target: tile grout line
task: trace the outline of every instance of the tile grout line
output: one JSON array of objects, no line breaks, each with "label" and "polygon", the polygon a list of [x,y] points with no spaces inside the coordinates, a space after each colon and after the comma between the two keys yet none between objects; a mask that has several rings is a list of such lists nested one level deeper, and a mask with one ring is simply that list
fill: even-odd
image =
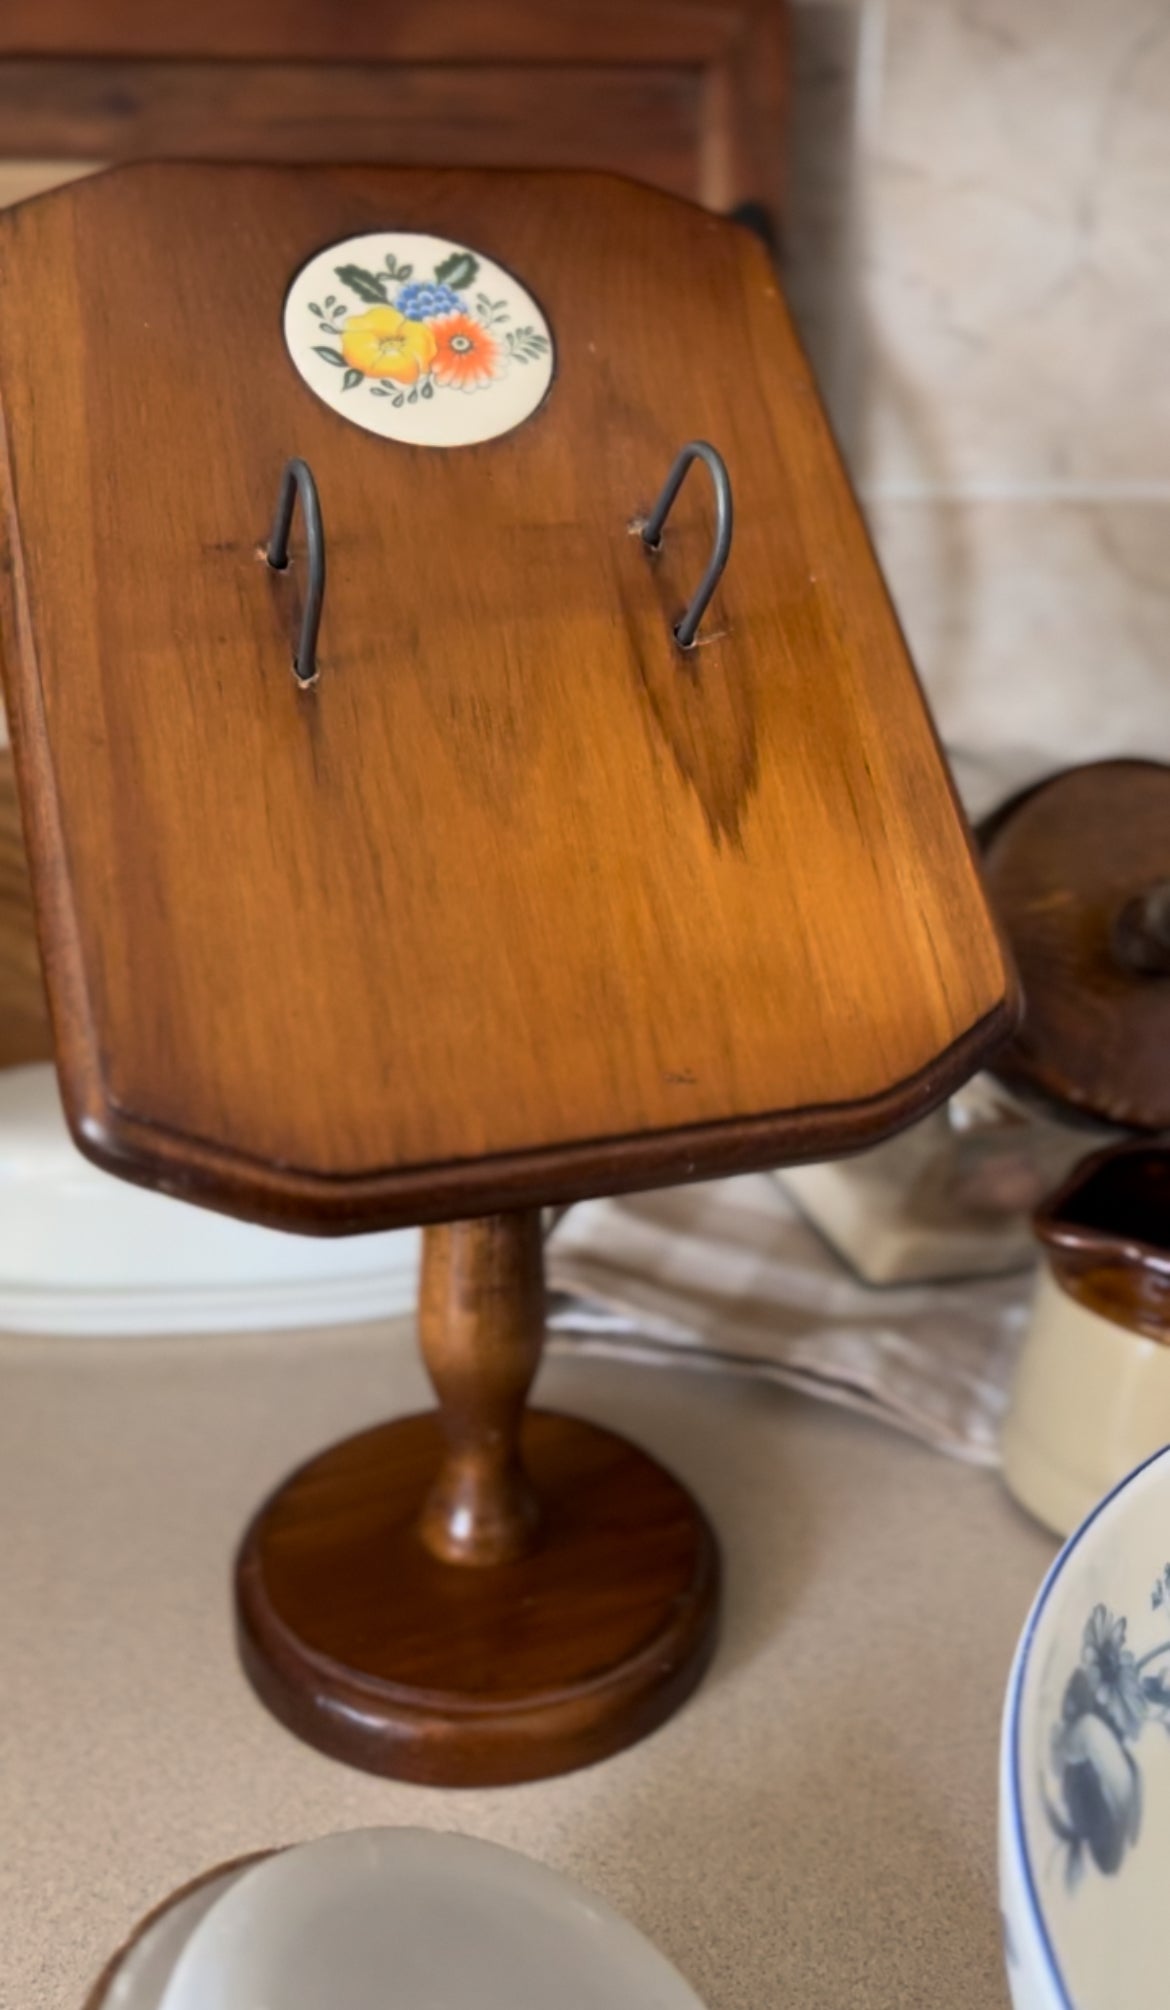
[{"label": "tile grout line", "polygon": [[856,486],[861,499],[867,503],[1009,503],[1031,505],[1070,504],[1170,504],[1170,479],[1135,480],[971,481],[953,483],[856,477]]}]

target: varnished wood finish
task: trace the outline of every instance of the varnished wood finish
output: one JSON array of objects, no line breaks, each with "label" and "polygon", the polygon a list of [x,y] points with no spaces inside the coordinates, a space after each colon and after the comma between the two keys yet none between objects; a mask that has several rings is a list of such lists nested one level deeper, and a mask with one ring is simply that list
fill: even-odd
[{"label": "varnished wood finish", "polygon": [[519,1427],[528,1392],[539,1363],[545,1329],[541,1215],[534,1211],[428,1228],[425,1232],[419,1303],[422,1354],[437,1395],[447,1454],[424,1504],[420,1527],[423,1542],[440,1560],[475,1567],[513,1561],[531,1552],[539,1539],[539,1504],[519,1456]]},{"label": "varnished wood finish", "polygon": [[1143,1336],[1170,1345],[1170,1146],[1128,1145],[1098,1154],[1081,1164],[1037,1213],[1034,1224],[1056,1280],[1069,1294],[1090,1309]]},{"label": "varnished wood finish", "polygon": [[1066,771],[1033,788],[998,812],[985,837],[986,870],[992,897],[1017,959],[1025,997],[1025,1013],[1017,1034],[996,1060],[998,1073],[1067,1107],[1112,1125],[1155,1131],[1170,1127],[1170,988],[1162,884],[1170,878],[1170,766],[1138,760],[1112,760]]},{"label": "varnished wood finish", "polygon": [[768,0],[580,0],[497,0],[488,8],[479,0],[431,0],[425,9],[403,7],[398,0],[365,0],[362,6],[338,9],[333,0],[203,0],[197,9],[162,8],[153,0],[54,0],[6,0],[0,19],[0,54],[13,57],[34,55],[251,60],[282,54],[290,61],[427,62],[555,61],[568,51],[591,51],[596,61],[653,62],[669,46],[679,63],[700,64],[748,39],[753,19],[783,14]]},{"label": "varnished wood finish", "polygon": [[1112,949],[1114,957],[1123,967],[1142,974],[1165,976],[1170,974],[1170,881],[1161,879],[1128,900],[1120,910],[1112,931]]},{"label": "varnished wood finish", "polygon": [[37,945],[35,926],[10,751],[0,748],[0,1067],[50,1059],[53,1051]]},{"label": "varnished wood finish", "polygon": [[0,154],[111,160],[150,157],[391,161],[404,164],[611,168],[726,210],[748,204],[776,231],[783,204],[790,68],[785,0],[497,0],[431,0],[423,9],[377,0],[346,8],[304,0],[218,0],[194,10],[159,7],[155,1],[8,0],[0,10]]},{"label": "varnished wood finish", "polygon": [[412,66],[391,79],[380,69],[356,65],[37,62],[0,63],[0,126],[7,150],[20,157],[103,161],[140,158],[368,161],[457,166],[501,162],[523,166],[618,169],[687,197],[705,196],[709,147],[702,79],[696,72],[666,63],[648,68],[568,65]]},{"label": "varnished wood finish", "polygon": [[237,1567],[239,1642],[245,1668],[262,1701],[297,1735],[335,1757],[376,1773],[447,1786],[494,1785],[544,1777],[599,1760],[650,1732],[677,1708],[698,1682],[715,1643],[719,1558],[710,1528],[688,1495],[661,1467],[620,1437],[583,1422],[535,1410],[524,1418],[521,1449],[542,1509],[541,1540],[532,1555],[488,1569],[462,1568],[437,1560],[418,1535],[417,1511],[447,1453],[438,1420],[429,1414],[382,1425],[327,1451],[294,1474],[263,1507],[245,1537]]},{"label": "varnished wood finish", "polygon": [[327,1451],[286,1480],[258,1514],[241,1548],[235,1583],[241,1659],[260,1697],[293,1731],[332,1755],[373,1771],[445,1785],[496,1784],[557,1774],[620,1749],[664,1721],[697,1683],[715,1642],[719,1572],[717,1551],[704,1517],[678,1483],[628,1442],[591,1425],[523,1409],[544,1341],[541,1218],[534,1210],[427,1230],[419,1303],[424,1357],[439,1397],[439,1415],[398,1420]]},{"label": "varnished wood finish", "polygon": [[[952,792],[890,606],[763,248],[747,233],[668,198],[603,178],[154,167],[79,182],[0,219],[0,387],[5,421],[2,638],[65,1099],[81,1147],[112,1170],[239,1213],[313,1231],[440,1219],[779,1162],[858,1145],[916,1116],[982,1060],[1010,1023],[1010,983]],[[489,445],[447,453],[391,446],[348,425],[302,387],[283,355],[279,310],[289,276],[319,244],[392,221],[468,241],[516,268],[540,298],[560,344],[553,393],[529,424]],[[317,475],[331,556],[317,688],[301,694],[288,672],[300,570],[269,576],[256,554],[287,453],[305,455]],[[632,532],[682,439],[697,433],[721,446],[736,490],[736,544],[694,657],[681,658],[670,628],[706,558],[712,505],[702,483],[687,484],[655,561]]]}]

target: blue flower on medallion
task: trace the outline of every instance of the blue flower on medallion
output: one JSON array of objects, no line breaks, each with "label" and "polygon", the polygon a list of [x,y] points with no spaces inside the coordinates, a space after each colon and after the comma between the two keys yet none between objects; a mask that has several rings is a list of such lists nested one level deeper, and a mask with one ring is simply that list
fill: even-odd
[{"label": "blue flower on medallion", "polygon": [[409,319],[418,321],[430,319],[453,312],[466,313],[467,301],[449,286],[438,282],[413,281],[403,286],[398,292],[394,304],[399,312]]},{"label": "blue flower on medallion", "polygon": [[[1170,1730],[1170,1681],[1164,1671],[1146,1675],[1147,1664],[1170,1651],[1169,1639],[1139,1657],[1127,1646],[1127,1621],[1098,1603],[1084,1626],[1080,1662],[1070,1675],[1063,1695],[1061,1717],[1051,1734],[1049,1758],[1052,1777],[1041,1784],[1049,1823],[1067,1851],[1066,1877],[1071,1889],[1080,1880],[1087,1856],[1104,1874],[1114,1875],[1141,1832],[1142,1778],[1130,1748],[1151,1718]],[[1155,1609],[1170,1602],[1170,1564],[1156,1584],[1151,1601]]]}]

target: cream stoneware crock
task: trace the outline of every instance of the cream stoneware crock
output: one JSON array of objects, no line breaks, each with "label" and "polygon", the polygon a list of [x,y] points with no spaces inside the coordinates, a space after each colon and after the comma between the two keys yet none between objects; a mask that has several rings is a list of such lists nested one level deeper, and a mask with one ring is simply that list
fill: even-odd
[{"label": "cream stoneware crock", "polygon": [[1002,1437],[1003,1473],[1011,1492],[1035,1516],[1059,1534],[1067,1534],[1123,1475],[1170,1440],[1170,1147],[1140,1144],[1101,1153],[1083,1163],[1039,1211],[1034,1222],[1046,1259]]}]

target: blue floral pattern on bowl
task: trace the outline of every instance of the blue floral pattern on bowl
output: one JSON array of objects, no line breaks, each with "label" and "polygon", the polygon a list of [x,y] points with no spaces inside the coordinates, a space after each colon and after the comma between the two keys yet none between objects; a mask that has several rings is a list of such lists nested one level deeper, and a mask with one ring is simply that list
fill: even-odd
[{"label": "blue floral pattern on bowl", "polygon": [[[1079,1664],[1070,1672],[1064,1693],[1061,1716],[1050,1736],[1050,1777],[1041,1784],[1049,1823],[1065,1850],[1065,1875],[1069,1887],[1075,1889],[1089,1860],[1105,1875],[1116,1875],[1140,1835],[1142,1810],[1142,1773],[1132,1750],[1148,1724],[1155,1723],[1170,1734],[1170,1667],[1150,1672],[1154,1663],[1170,1653],[1170,1637],[1137,1654],[1128,1644],[1128,1621],[1098,1602],[1085,1622]],[[1151,1608],[1170,1614],[1170,1566],[1166,1564],[1152,1591]]]},{"label": "blue floral pattern on bowl", "polygon": [[1045,1575],[1020,1635],[1005,1698],[1000,1755],[999,1896],[1005,1922],[1004,1961],[1013,2010],[1166,2010],[1170,1999],[1165,1955],[1166,1865],[1170,1858],[1170,1566],[1166,1562],[1170,1524],[1170,1447],[1167,1443],[1110,1490],[1073,1533]]}]

